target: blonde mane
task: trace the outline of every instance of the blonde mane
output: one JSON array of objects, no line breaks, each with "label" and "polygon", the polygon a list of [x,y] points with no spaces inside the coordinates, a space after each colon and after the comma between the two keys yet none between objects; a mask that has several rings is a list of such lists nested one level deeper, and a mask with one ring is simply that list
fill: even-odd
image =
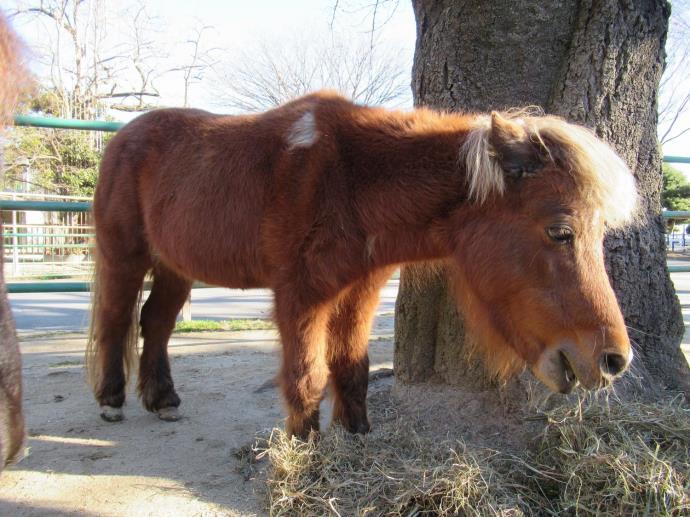
[{"label": "blonde mane", "polygon": [[[612,148],[587,128],[569,123],[560,118],[552,116],[535,116],[523,111],[500,113],[505,118],[510,119],[523,127],[531,141],[540,143],[553,161],[556,155],[559,159],[559,166],[566,168],[579,186],[582,196],[599,209],[609,228],[622,227],[631,221],[637,205],[637,191],[634,178],[628,167]],[[483,203],[492,195],[502,195],[505,190],[505,174],[494,155],[489,140],[491,129],[491,116],[481,115],[474,120],[473,127],[462,147],[460,156],[467,170],[470,198],[478,203]]]}]

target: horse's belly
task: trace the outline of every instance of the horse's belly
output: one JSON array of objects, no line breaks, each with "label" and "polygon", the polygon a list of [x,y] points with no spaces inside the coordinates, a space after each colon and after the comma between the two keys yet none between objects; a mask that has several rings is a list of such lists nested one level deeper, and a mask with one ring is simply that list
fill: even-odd
[{"label": "horse's belly", "polygon": [[158,260],[184,277],[214,285],[242,289],[268,287],[268,275],[258,248],[258,243],[245,240],[230,239],[219,234],[204,239],[190,236],[185,242],[180,239],[176,242],[163,239],[155,247]]},{"label": "horse's belly", "polygon": [[261,243],[261,228],[265,213],[263,202],[263,185],[243,169],[222,174],[212,168],[205,168],[182,174],[181,169],[169,164],[151,177],[144,177],[141,182],[142,194],[142,207],[147,236],[153,253],[172,269],[188,278],[216,285],[238,288],[265,287],[267,282]]}]

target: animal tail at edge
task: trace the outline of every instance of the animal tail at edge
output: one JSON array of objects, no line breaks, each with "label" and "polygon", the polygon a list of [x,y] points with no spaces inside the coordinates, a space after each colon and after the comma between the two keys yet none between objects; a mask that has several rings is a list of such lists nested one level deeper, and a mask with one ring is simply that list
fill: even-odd
[{"label": "animal tail at edge", "polygon": [[[95,261],[94,272],[90,286],[91,296],[91,310],[85,358],[85,362],[87,381],[95,395],[99,387],[102,373],[101,360],[102,348],[99,344],[99,322],[97,317],[99,304],[101,303],[100,280],[102,264],[96,246],[94,255]],[[136,371],[138,363],[139,316],[140,312],[144,285],[142,284],[136,302],[133,307],[128,330],[123,345],[123,364],[125,376],[125,383],[128,383],[131,374]]]}]

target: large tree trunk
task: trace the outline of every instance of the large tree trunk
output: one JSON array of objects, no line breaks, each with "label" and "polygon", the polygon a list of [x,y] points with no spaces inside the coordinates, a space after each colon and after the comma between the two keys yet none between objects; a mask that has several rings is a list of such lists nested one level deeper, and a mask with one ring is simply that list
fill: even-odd
[{"label": "large tree trunk", "polygon": [[[456,111],[482,111],[537,104],[548,112],[590,127],[614,146],[635,172],[642,199],[641,222],[628,230],[612,233],[606,241],[608,271],[628,325],[637,355],[634,372],[657,387],[688,390],[688,367],[679,346],[684,329],[680,306],[665,266],[666,256],[660,212],[661,157],[656,134],[657,87],[664,67],[664,46],[671,6],[665,1],[634,0],[623,2],[616,0],[543,2],[536,0],[443,0],[435,1],[413,0],[417,26],[417,40],[413,74],[415,104]],[[404,382],[438,381],[452,384],[475,383],[481,378],[475,366],[466,364],[463,358],[463,326],[442,275],[425,274],[421,280],[416,268],[403,270],[396,311],[395,369],[397,378]]]}]

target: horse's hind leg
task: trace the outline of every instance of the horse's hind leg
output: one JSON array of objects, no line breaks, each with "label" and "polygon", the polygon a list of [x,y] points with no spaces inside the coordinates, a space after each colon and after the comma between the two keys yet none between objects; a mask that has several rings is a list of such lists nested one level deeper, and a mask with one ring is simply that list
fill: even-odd
[{"label": "horse's hind leg", "polygon": [[339,303],[330,320],[327,350],[327,357],[334,393],[333,421],[339,423],[351,433],[367,433],[370,428],[367,412],[366,395],[367,397],[369,369],[368,348],[369,335],[376,308],[378,304],[380,290],[392,273],[394,269],[385,269],[374,273],[352,286]]},{"label": "horse's hind leg", "polygon": [[95,333],[95,362],[93,366],[95,396],[102,409],[101,417],[108,421],[118,421],[123,419],[122,408],[124,402],[126,381],[125,362],[128,353],[136,353],[135,349],[127,351],[129,333],[132,332],[132,316],[137,304],[139,294],[148,265],[148,260],[142,257],[138,259],[124,260],[115,265],[100,258],[98,268],[98,280],[97,302],[94,308],[92,325]]},{"label": "horse's hind leg", "polygon": [[148,411],[156,412],[162,420],[178,420],[177,408],[181,401],[174,388],[167,351],[167,345],[178,314],[189,294],[191,287],[190,281],[177,275],[162,265],[156,265],[153,272],[154,277],[152,290],[141,312],[141,330],[144,341],[144,346],[140,361],[138,389],[144,406]]}]

